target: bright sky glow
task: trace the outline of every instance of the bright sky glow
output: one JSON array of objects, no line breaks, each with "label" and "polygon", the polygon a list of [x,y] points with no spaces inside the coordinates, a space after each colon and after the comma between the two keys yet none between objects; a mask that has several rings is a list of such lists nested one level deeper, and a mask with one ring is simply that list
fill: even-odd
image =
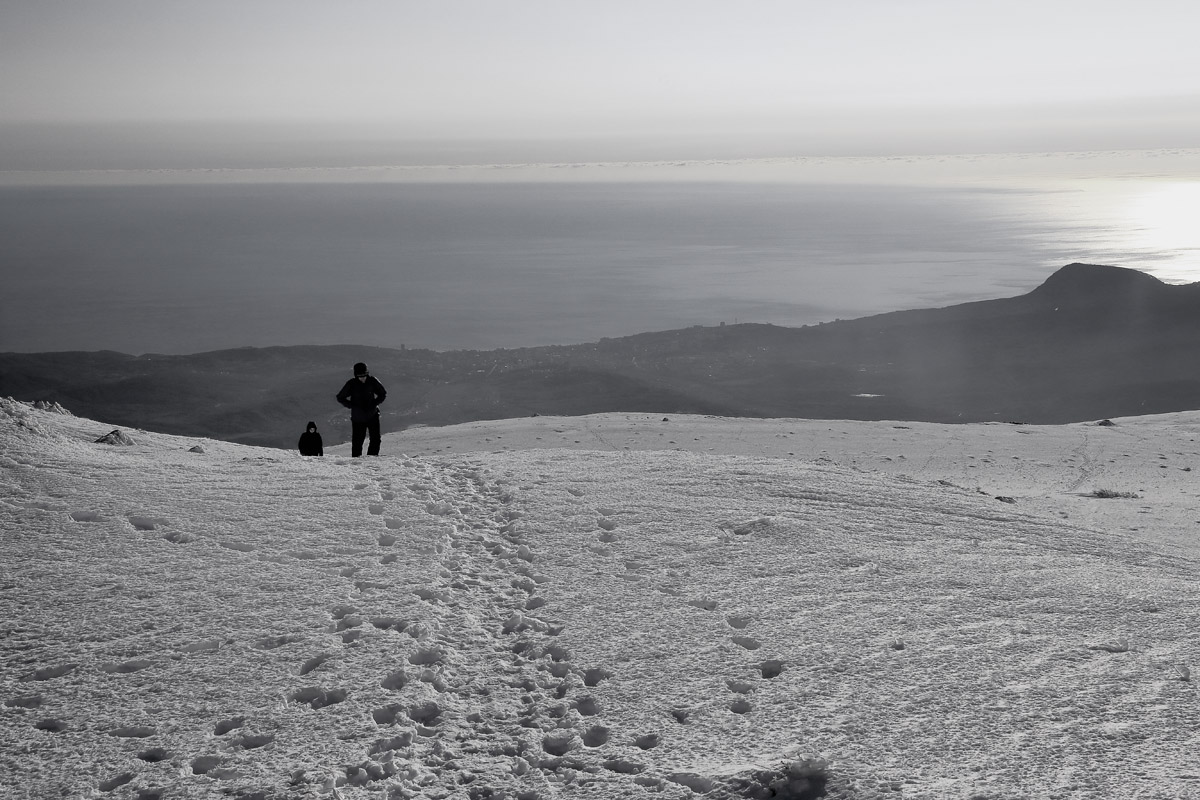
[{"label": "bright sky glow", "polygon": [[1130,215],[1139,227],[1139,235],[1144,238],[1145,246],[1156,249],[1169,250],[1185,249],[1200,250],[1200,228],[1197,224],[1197,215],[1200,210],[1200,183],[1168,183],[1153,187],[1134,200]]}]

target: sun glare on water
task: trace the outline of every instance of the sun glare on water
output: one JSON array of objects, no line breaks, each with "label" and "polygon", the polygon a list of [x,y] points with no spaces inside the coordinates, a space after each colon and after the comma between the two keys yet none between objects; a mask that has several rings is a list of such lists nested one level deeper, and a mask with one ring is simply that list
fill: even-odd
[{"label": "sun glare on water", "polygon": [[1131,237],[1139,250],[1171,254],[1170,262],[1154,270],[1157,277],[1173,282],[1200,282],[1200,182],[1161,183],[1133,197],[1128,210]]}]

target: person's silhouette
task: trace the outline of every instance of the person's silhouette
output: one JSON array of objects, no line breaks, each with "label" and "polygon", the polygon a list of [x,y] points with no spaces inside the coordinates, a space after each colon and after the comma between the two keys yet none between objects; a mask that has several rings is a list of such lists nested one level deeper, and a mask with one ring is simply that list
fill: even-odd
[{"label": "person's silhouette", "polygon": [[359,362],[354,365],[354,377],[346,383],[337,396],[338,402],[351,410],[352,434],[352,457],[361,457],[363,441],[370,432],[370,439],[367,455],[375,456],[379,454],[381,440],[379,411],[378,407],[386,398],[386,389],[375,377],[371,376],[365,363]]},{"label": "person's silhouette", "polygon": [[323,445],[322,438],[317,429],[315,422],[309,421],[305,433],[302,434],[299,440],[298,447],[299,451],[302,456],[323,456]]}]

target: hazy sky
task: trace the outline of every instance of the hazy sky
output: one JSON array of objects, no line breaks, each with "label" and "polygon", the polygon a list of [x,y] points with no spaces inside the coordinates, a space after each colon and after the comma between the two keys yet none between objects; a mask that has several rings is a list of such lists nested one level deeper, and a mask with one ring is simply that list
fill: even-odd
[{"label": "hazy sky", "polygon": [[0,6],[0,123],[182,122],[285,123],[309,130],[319,125],[365,137],[511,137],[695,135],[792,136],[812,147],[869,141],[874,137],[941,141],[960,135],[1009,141],[1023,149],[1071,145],[1103,147],[1187,146],[1200,130],[1200,4],[1193,0],[780,0],[427,0],[5,0]]}]

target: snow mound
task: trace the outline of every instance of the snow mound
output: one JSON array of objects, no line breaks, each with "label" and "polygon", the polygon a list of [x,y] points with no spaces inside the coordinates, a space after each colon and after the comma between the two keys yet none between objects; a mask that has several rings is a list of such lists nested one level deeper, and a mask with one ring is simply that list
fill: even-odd
[{"label": "snow mound", "polygon": [[33,408],[38,410],[43,411],[71,416],[71,412],[55,401],[38,400],[32,404]]},{"label": "snow mound", "polygon": [[[1200,710],[1190,676],[1200,604],[1194,531],[1200,414],[1048,428],[672,418],[669,437],[699,450],[613,447],[647,432],[620,414],[577,420],[542,418],[413,435],[506,440],[510,449],[412,457],[396,454],[373,459],[321,458],[223,443],[139,433],[137,446],[109,447],[95,442],[111,426],[0,400],[7,424],[0,428],[0,658],[0,795],[25,796],[344,798],[589,798],[1186,797],[1200,789]],[[1094,500],[1083,489],[1098,478],[1140,491],[1138,500]],[[522,429],[535,437],[562,429],[566,446],[511,449]],[[584,427],[597,448],[574,449]]]},{"label": "snow mound", "polygon": [[35,413],[35,408],[33,404],[17,401],[10,397],[0,398],[0,413],[7,427],[11,425],[17,432],[41,436],[49,436],[48,430],[40,422],[40,415]]},{"label": "snow mound", "polygon": [[125,433],[118,429],[114,430],[97,439],[95,443],[122,446],[131,446],[135,444],[134,440]]}]

